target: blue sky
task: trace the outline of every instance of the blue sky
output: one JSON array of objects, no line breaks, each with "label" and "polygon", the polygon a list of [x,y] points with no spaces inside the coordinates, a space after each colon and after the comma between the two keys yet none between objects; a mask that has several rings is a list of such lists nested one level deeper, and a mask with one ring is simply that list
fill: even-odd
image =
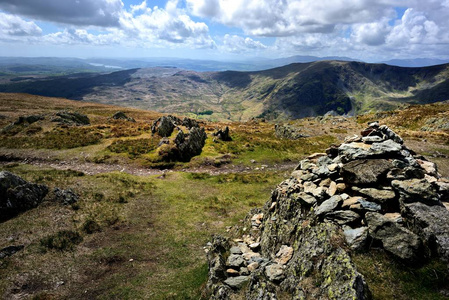
[{"label": "blue sky", "polygon": [[449,0],[378,0],[148,0],[0,0],[0,56],[43,56],[82,57],[172,57],[226,60],[243,60],[255,57],[277,58],[295,55],[332,56],[343,56],[368,61],[380,61],[395,58],[415,58],[420,57],[449,59]]}]

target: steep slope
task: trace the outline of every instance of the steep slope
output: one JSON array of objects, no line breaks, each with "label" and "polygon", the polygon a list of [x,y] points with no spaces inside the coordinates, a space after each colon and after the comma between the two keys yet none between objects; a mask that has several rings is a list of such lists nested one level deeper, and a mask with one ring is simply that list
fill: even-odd
[{"label": "steep slope", "polygon": [[111,73],[107,75],[87,75],[74,78],[65,77],[0,85],[0,92],[22,92],[50,96],[61,96],[70,98],[174,113],[202,115],[206,112],[207,118],[213,120],[245,120],[255,117],[264,117],[270,119],[291,119],[324,114],[329,111],[335,111],[340,114],[347,113],[357,114],[371,110],[388,110],[399,106],[404,103],[431,103],[449,99],[449,65],[442,65],[420,68],[406,68],[379,64],[339,61],[321,61],[309,63],[299,63],[263,71],[251,72],[228,71],[222,72],[197,72],[166,68],[136,69]]}]

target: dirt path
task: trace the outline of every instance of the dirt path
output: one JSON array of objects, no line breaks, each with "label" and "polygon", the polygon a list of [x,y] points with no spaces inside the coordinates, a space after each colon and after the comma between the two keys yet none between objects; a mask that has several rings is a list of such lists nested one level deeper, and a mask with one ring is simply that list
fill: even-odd
[{"label": "dirt path", "polygon": [[161,175],[167,172],[174,171],[194,173],[207,173],[211,175],[216,175],[234,173],[244,173],[264,171],[285,171],[292,170],[297,166],[297,162],[288,162],[280,164],[268,165],[264,165],[254,164],[254,166],[246,166],[230,164],[220,167],[206,166],[195,168],[189,168],[168,170],[164,170],[145,168],[130,165],[114,164],[108,164],[73,161],[51,161],[38,158],[0,157],[0,166],[4,166],[13,163],[18,163],[31,165],[43,168],[51,168],[59,170],[69,170],[79,171],[89,175],[113,172],[122,172],[137,176]]}]

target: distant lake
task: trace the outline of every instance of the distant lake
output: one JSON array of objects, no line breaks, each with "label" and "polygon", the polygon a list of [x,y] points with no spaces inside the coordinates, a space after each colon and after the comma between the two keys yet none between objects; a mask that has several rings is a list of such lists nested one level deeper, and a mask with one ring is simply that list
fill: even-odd
[{"label": "distant lake", "polygon": [[101,64],[97,63],[89,63],[90,65],[98,67],[112,68],[115,69],[122,69],[122,67],[118,66],[114,66]]}]

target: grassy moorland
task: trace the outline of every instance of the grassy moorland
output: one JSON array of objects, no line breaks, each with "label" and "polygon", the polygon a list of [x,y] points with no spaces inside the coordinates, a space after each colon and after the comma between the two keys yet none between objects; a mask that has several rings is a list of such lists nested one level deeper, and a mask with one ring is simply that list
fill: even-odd
[{"label": "grassy moorland", "polygon": [[[448,158],[449,148],[448,129],[441,129],[447,116],[448,104],[410,107],[405,111],[367,115],[358,119],[337,117],[303,119],[289,122],[311,137],[294,141],[278,138],[274,135],[274,124],[266,122],[201,123],[209,136],[201,154],[187,163],[163,161],[158,152],[159,137],[150,133],[151,122],[161,115],[147,111],[19,94],[0,94],[0,128],[4,128],[22,116],[43,115],[43,119],[28,125],[20,124],[0,136],[0,170],[7,170],[33,182],[46,184],[51,188],[71,189],[81,197],[76,204],[65,206],[52,200],[52,191],[40,206],[0,223],[0,249],[12,245],[25,245],[24,250],[0,260],[0,298],[12,299],[199,299],[207,276],[207,265],[203,247],[214,233],[225,234],[252,209],[263,205],[276,185],[288,176],[298,160],[315,152],[321,152],[331,144],[343,142],[344,137],[359,132],[368,120],[379,119],[399,132],[414,150],[438,162],[442,175],[449,176]],[[377,257],[357,256],[356,261],[368,276],[370,285],[376,291],[384,287],[383,300],[394,296],[405,300],[422,278],[419,272],[389,265],[389,260],[381,254]],[[61,110],[87,114],[91,125],[79,126],[58,125],[50,120]],[[211,132],[226,125],[230,127],[233,140],[229,142],[213,142]],[[437,265],[434,269],[421,271],[429,278],[429,287],[439,282],[431,275],[440,273]],[[110,119],[117,110],[123,111],[137,122]],[[390,280],[394,276],[408,279],[409,285]],[[382,264],[373,269],[373,260]]]}]

